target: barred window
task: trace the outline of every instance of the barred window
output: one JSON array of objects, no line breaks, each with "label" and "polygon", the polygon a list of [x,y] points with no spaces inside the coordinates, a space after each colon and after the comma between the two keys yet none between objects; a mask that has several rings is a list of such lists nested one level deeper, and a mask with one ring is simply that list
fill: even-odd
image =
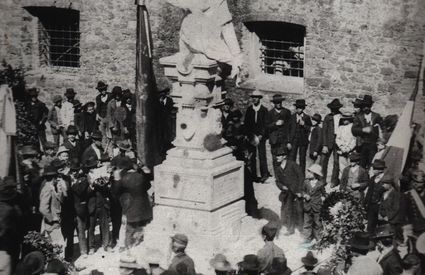
[{"label": "barred window", "polygon": [[39,47],[40,61],[41,65],[71,67],[80,67],[80,32],[79,28],[80,16],[79,11],[71,9],[58,8],[52,7],[36,7],[31,10],[39,19],[38,27]]},{"label": "barred window", "polygon": [[282,75],[302,78],[304,75],[304,49],[305,27],[300,25],[281,22],[261,22],[250,22],[248,27],[257,35],[259,45],[258,49],[259,51],[258,55],[261,72],[273,75]]}]

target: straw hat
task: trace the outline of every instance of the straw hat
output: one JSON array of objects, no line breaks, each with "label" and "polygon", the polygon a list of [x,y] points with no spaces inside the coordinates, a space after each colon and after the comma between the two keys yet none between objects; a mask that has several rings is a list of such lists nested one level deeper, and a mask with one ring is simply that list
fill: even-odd
[{"label": "straw hat", "polygon": [[306,170],[310,171],[310,172],[320,176],[321,177],[323,177],[322,171],[322,167],[318,164],[314,164],[312,165]]}]

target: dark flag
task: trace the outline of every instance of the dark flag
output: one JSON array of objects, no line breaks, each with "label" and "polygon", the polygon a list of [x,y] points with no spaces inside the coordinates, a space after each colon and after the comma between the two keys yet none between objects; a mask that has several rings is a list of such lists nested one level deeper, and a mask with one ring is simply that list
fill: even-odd
[{"label": "dark flag", "polygon": [[151,168],[158,163],[159,158],[159,146],[157,136],[157,129],[159,126],[155,120],[155,113],[157,113],[157,90],[155,78],[153,70],[152,53],[152,41],[149,20],[149,15],[144,0],[136,0],[137,10],[137,34],[136,57],[136,87],[137,109],[136,113],[137,141],[137,151],[139,160],[144,164]]}]

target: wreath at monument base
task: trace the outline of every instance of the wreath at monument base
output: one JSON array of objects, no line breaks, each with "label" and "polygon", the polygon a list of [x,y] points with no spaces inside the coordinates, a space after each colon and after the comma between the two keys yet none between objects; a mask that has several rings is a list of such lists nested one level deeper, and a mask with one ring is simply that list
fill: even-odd
[{"label": "wreath at monument base", "polygon": [[324,201],[321,213],[321,217],[323,228],[321,237],[314,247],[320,251],[333,246],[335,260],[339,262],[347,260],[348,256],[346,247],[355,232],[364,230],[365,226],[364,215],[364,211],[361,200],[353,196],[347,192],[334,191],[327,196]]}]

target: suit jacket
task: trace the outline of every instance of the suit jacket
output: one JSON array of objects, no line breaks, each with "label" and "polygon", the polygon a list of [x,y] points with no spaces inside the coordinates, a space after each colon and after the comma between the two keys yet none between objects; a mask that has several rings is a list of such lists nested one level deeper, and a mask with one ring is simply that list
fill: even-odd
[{"label": "suit jacket", "polygon": [[[383,124],[383,120],[381,116],[375,112],[371,112],[371,123],[370,125],[366,122],[365,115],[362,113],[356,115],[353,121],[352,132],[354,136],[358,138],[358,145],[360,145],[364,143],[376,143],[379,137],[379,127],[374,125],[378,125],[382,128]],[[365,133],[361,130],[366,126],[373,126],[373,129],[371,133]]]},{"label": "suit jacket", "polygon": [[81,218],[86,218],[88,215],[88,208],[87,206],[89,190],[89,183],[86,177],[81,177],[72,185],[71,190],[73,194],[74,200],[74,206],[77,216]]},{"label": "suit jacket", "polygon": [[320,151],[321,153],[323,143],[322,138],[322,129],[319,125],[315,125],[317,126],[312,127],[310,136],[309,147],[309,154],[311,155],[315,152],[317,152],[320,156]]},{"label": "suit jacket", "polygon": [[398,275],[402,273],[403,271],[402,264],[402,260],[397,250],[393,249],[388,253],[381,259],[380,259],[378,263],[379,263],[383,270],[383,275]]},{"label": "suit jacket", "polygon": [[316,213],[320,212],[323,204],[322,200],[322,196],[323,196],[325,192],[324,188],[325,184],[319,180],[313,188],[309,180],[305,180],[304,185],[304,194],[309,195],[310,199],[304,201],[304,210],[307,211],[311,211]]},{"label": "suit jacket", "polygon": [[302,121],[303,120],[304,121],[304,125],[300,125],[297,121],[297,114],[292,114],[290,122],[290,130],[289,143],[294,144],[305,146],[307,146],[309,142],[308,137],[309,139],[310,129],[312,125],[310,116],[306,115],[308,114],[303,113]]},{"label": "suit jacket", "polygon": [[77,125],[79,131],[84,135],[85,132],[88,132],[90,134],[92,134],[98,127],[98,123],[96,119],[96,115],[95,113],[91,114],[84,112],[77,114],[79,115],[79,119],[76,119],[76,127]]},{"label": "suit jacket", "polygon": [[288,191],[282,191],[285,192],[290,192],[294,194],[297,193],[302,193],[303,187],[304,176],[301,169],[299,165],[290,159],[286,160],[286,164],[284,170],[280,165],[276,171],[276,184],[281,191],[283,186],[288,187]]},{"label": "suit jacket", "polygon": [[127,218],[127,222],[137,222],[149,220],[152,218],[152,205],[151,207],[149,196],[147,192],[151,186],[149,179],[146,175],[135,172],[127,172],[122,178],[121,180],[117,182],[116,191],[120,196],[120,200],[123,211]]},{"label": "suit jacket", "polygon": [[117,106],[117,101],[114,99],[113,99],[109,101],[107,107],[107,112],[106,116],[108,123],[108,127],[111,128],[115,127],[118,128],[119,126],[119,122],[116,120],[115,115],[115,110],[121,106]]},{"label": "suit jacket", "polygon": [[380,215],[383,217],[387,217],[389,223],[393,224],[401,222],[400,213],[401,194],[396,190],[394,188],[382,202],[380,206]]},{"label": "suit jacket", "polygon": [[368,185],[368,189],[365,200],[366,208],[367,210],[371,207],[376,206],[380,204],[382,200],[382,196],[385,191],[380,181],[376,183],[375,180],[375,176],[373,176],[369,181]]},{"label": "suit jacket", "polygon": [[[289,125],[291,116],[291,112],[286,108],[282,108],[278,113],[274,107],[273,109],[269,111],[267,118],[268,118],[267,123],[267,127],[269,139],[269,142],[271,146],[282,144],[286,145],[289,140],[289,129],[290,131]],[[275,122],[279,120],[283,120],[284,122],[281,126],[277,126]]]},{"label": "suit jacket", "polygon": [[45,123],[47,120],[49,111],[45,104],[38,100],[35,102],[31,102],[28,104],[28,108],[30,115],[29,120],[39,129],[45,129]]},{"label": "suit jacket", "polygon": [[88,196],[87,203],[88,213],[89,215],[95,213],[96,209],[99,209],[104,208],[109,209],[110,207],[109,196],[110,198],[110,191],[108,187],[106,186],[101,186],[95,185],[94,188],[89,187],[88,190]]},{"label": "suit jacket", "polygon": [[75,146],[71,144],[71,142],[67,139],[66,138],[62,145],[69,150],[69,157],[72,161],[72,159],[76,159],[80,160],[81,156],[82,147],[80,141],[78,140],[75,141]]},{"label": "suit jacket", "polygon": [[176,254],[172,260],[168,270],[173,272],[177,274],[179,274],[177,271],[177,266],[179,265],[183,265],[186,267],[187,271],[187,272],[183,274],[190,275],[196,275],[195,267],[194,262],[188,255],[183,252],[180,252]]},{"label": "suit jacket", "polygon": [[112,99],[110,95],[108,94],[107,93],[107,98],[106,102],[103,102],[101,99],[101,94],[98,94],[96,97],[95,102],[96,100],[96,111],[98,115],[102,118],[106,118],[107,112],[107,108],[108,102]]},{"label": "suit jacket", "polygon": [[335,142],[335,130],[336,130],[334,126],[334,115],[330,114],[327,114],[324,119],[323,121],[322,134],[322,138],[323,146],[326,146],[331,149],[334,146]]},{"label": "suit jacket", "polygon": [[[369,183],[369,176],[368,171],[364,168],[360,166],[358,168],[358,173],[356,178],[355,181],[356,182],[360,184],[360,186],[357,190],[363,191],[366,189]],[[352,167],[348,166],[343,169],[340,185],[340,190],[343,191],[348,191],[353,190],[347,186],[348,184],[350,168]]]},{"label": "suit jacket", "polygon": [[[402,203],[400,207],[402,211],[401,216],[403,219],[403,224],[409,224],[413,226],[413,231],[419,234],[423,232],[425,232],[425,219],[421,214],[417,205],[411,194],[411,191],[409,191],[404,193],[402,197]],[[423,203],[425,204],[425,194],[418,194]]]},{"label": "suit jacket", "polygon": [[[84,151],[81,157],[81,162],[83,163],[88,159],[92,157],[96,158],[98,161],[99,159],[95,151],[92,146],[93,145],[89,145]],[[104,154],[103,150],[101,148],[99,153]]]},{"label": "suit jacket", "polygon": [[267,137],[267,121],[268,111],[265,107],[261,105],[257,115],[257,120],[255,123],[255,112],[252,106],[248,107],[247,112],[246,110],[244,122],[246,132],[249,136],[249,134],[261,135],[264,141]]},{"label": "suit jacket", "polygon": [[59,123],[59,115],[55,106],[53,106],[50,110],[48,114],[48,121],[50,125],[52,134],[55,135],[60,134]]}]

